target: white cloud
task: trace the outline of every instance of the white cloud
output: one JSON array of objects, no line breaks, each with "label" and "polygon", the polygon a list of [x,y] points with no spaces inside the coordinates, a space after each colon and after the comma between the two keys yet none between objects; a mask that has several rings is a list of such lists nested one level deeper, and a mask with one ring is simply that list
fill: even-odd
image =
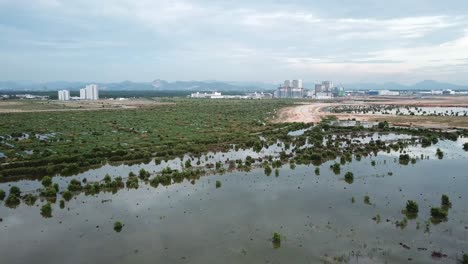
[{"label": "white cloud", "polygon": [[[348,76],[411,74],[445,68],[452,72],[464,70],[461,58],[468,58],[467,31],[463,34],[463,29],[468,27],[468,16],[452,16],[448,14],[419,14],[408,16],[380,16],[374,13],[364,16],[335,17],[332,9],[327,14],[310,4],[296,5],[276,5],[261,3],[187,0],[0,0],[0,6],[4,9],[10,6],[41,14],[40,22],[46,20],[41,27],[21,28],[22,23],[12,23],[13,27],[0,25],[0,31],[10,43],[19,43],[32,46],[29,52],[33,53],[40,48],[45,48],[39,56],[54,56],[53,52],[85,54],[88,49],[101,48],[104,57],[116,56],[115,50],[127,51],[122,57],[124,64],[130,60],[124,56],[141,59],[158,58],[158,62],[164,61],[164,67],[171,67],[171,72],[177,72],[181,62],[207,68],[204,72],[222,72],[225,63],[232,65],[225,70],[242,72],[249,65],[271,65],[272,79],[280,70],[297,75],[302,74]],[[71,25],[79,32],[62,35],[63,29]],[[206,79],[223,78],[214,76],[199,76]],[[105,47],[111,47],[106,55]],[[119,25],[112,27],[113,22]]]}]

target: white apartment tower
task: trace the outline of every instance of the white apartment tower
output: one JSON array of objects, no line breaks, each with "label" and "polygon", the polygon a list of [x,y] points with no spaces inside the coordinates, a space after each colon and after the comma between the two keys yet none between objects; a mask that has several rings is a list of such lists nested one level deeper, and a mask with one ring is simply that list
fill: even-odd
[{"label": "white apartment tower", "polygon": [[58,100],[66,101],[70,100],[70,94],[69,90],[61,90],[59,91],[58,92]]},{"label": "white apartment tower", "polygon": [[86,87],[82,89],[80,89],[80,99],[85,100],[98,100],[99,98],[99,89],[97,85],[95,84],[89,84],[91,85],[86,85]]}]

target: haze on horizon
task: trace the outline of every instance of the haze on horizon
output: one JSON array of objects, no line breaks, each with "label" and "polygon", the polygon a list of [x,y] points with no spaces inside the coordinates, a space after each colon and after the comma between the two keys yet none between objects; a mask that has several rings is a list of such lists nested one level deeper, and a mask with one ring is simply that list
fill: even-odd
[{"label": "haze on horizon", "polygon": [[309,81],[328,79],[344,82],[389,82],[412,83],[427,79],[468,85],[468,2],[463,0],[434,1],[420,0],[387,2],[371,0],[322,1],[313,3],[303,0],[277,1],[273,4],[265,0],[250,1],[178,0],[169,1],[149,0],[79,0],[0,0],[0,80],[66,81],[91,80],[104,82],[125,80],[148,81],[158,78],[170,80],[198,80],[209,79],[239,81],[259,81],[273,83],[285,79],[301,78]]}]

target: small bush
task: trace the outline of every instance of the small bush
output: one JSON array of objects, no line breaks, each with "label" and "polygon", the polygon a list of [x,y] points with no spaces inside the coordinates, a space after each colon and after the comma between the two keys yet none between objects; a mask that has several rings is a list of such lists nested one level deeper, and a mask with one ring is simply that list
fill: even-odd
[{"label": "small bush", "polygon": [[63,192],[62,197],[63,195],[63,198],[67,201],[71,200],[73,195],[72,192],[71,193],[68,189],[67,191]]},{"label": "small bush", "polygon": [[42,180],[41,182],[44,187],[48,187],[51,186],[52,182],[52,181],[51,177],[47,176],[45,176]]},{"label": "small bush", "polygon": [[145,180],[149,178],[150,177],[150,173],[144,169],[140,169],[139,174],[139,178]]},{"label": "small bush", "polygon": [[366,195],[364,198],[364,203],[367,204],[371,204],[370,201],[370,197]]},{"label": "small bush", "polygon": [[220,181],[216,181],[216,188],[220,188],[221,186],[221,182]]},{"label": "small bush", "polygon": [[0,189],[0,201],[3,201],[4,200],[6,195],[4,190]]},{"label": "small bush", "polygon": [[273,235],[272,240],[273,245],[274,243],[274,247],[279,247],[281,243],[281,235],[278,233],[276,231]]},{"label": "small bush", "polygon": [[103,180],[104,182],[104,183],[108,184],[111,183],[112,180],[109,174],[106,174]]},{"label": "small bush", "polygon": [[12,194],[18,197],[22,196],[21,195],[21,191],[20,188],[16,186],[12,186],[9,191],[9,194],[12,195]]},{"label": "small bush", "polygon": [[265,175],[270,176],[272,172],[272,168],[268,165],[266,165],[264,169],[264,171]]},{"label": "small bush", "polygon": [[10,193],[8,197],[7,197],[5,201],[5,205],[8,207],[13,208],[17,207],[20,203],[21,202],[19,196],[17,196],[13,193]]},{"label": "small bush", "polygon": [[442,194],[441,201],[442,207],[449,208],[451,208],[452,205],[450,201],[448,196],[444,194],[443,196]]},{"label": "small bush", "polygon": [[114,224],[114,230],[117,232],[121,232],[122,228],[123,228],[123,224],[119,221],[116,221]]},{"label": "small bush", "polygon": [[50,203],[48,201],[48,203],[42,206],[41,209],[41,215],[46,218],[48,218],[52,217],[52,208]]},{"label": "small bush", "polygon": [[131,188],[138,189],[139,185],[138,178],[134,176],[130,177],[129,177],[126,182],[126,186],[127,188]]},{"label": "small bush", "polygon": [[330,165],[330,167],[335,174],[340,174],[341,170],[340,165],[339,163],[335,163],[332,165]]},{"label": "small bush", "polygon": [[53,187],[50,186],[46,188],[42,190],[41,189],[40,195],[47,198],[55,198],[57,193],[56,189]]},{"label": "small bush", "polygon": [[445,220],[447,217],[448,216],[448,212],[447,211],[442,209],[442,208],[437,207],[433,207],[432,209],[431,207],[431,215],[434,220]]},{"label": "small bush", "polygon": [[418,214],[419,210],[418,204],[414,201],[412,200],[408,200],[406,206],[406,213],[407,215],[416,216]]},{"label": "small bush", "polygon": [[438,147],[437,149],[436,154],[440,160],[441,159],[442,159],[444,155],[444,154]]},{"label": "small bush", "polygon": [[352,172],[347,172],[345,175],[345,181],[350,184],[353,183],[354,179],[354,176]]},{"label": "small bush", "polygon": [[26,194],[23,198],[24,203],[28,205],[29,206],[33,206],[35,203],[37,199],[38,198],[34,195],[32,194]]},{"label": "small bush", "polygon": [[68,189],[69,191],[73,192],[77,191],[81,191],[82,190],[82,186],[80,181],[76,179],[72,179],[69,184]]}]

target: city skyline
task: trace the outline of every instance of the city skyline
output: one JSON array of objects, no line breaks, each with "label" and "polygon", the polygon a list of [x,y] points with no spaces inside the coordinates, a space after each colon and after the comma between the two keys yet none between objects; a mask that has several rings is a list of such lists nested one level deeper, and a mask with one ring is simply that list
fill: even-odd
[{"label": "city skyline", "polygon": [[462,1],[428,2],[423,0],[395,1],[392,5],[370,0],[347,1],[331,1],[311,4],[306,1],[280,1],[272,4],[267,1],[238,1],[234,2],[202,0],[188,1],[136,1],[124,0],[114,1],[18,0],[0,0],[0,80],[65,81],[93,80],[100,83],[125,80],[148,81],[161,76],[168,80],[208,80],[257,81],[271,83],[293,77],[307,80],[332,79],[346,83],[365,82],[395,82],[409,84],[424,80],[435,80],[464,85],[468,84],[468,3]]}]

